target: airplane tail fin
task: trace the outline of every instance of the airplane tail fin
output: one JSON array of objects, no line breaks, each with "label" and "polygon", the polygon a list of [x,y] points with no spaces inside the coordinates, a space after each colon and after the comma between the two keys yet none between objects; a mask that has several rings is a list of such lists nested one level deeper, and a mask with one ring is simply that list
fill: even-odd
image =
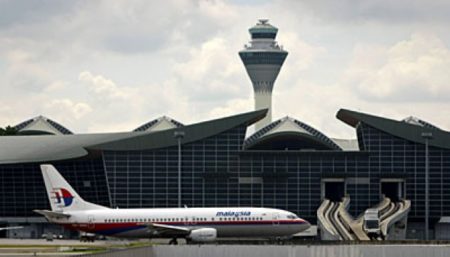
[{"label": "airplane tail fin", "polygon": [[103,209],[107,209],[107,207],[102,206],[91,203],[84,201],[66,180],[62,176],[56,169],[53,165],[45,164],[40,166],[45,184],[46,189],[52,211],[77,211],[84,210]]}]

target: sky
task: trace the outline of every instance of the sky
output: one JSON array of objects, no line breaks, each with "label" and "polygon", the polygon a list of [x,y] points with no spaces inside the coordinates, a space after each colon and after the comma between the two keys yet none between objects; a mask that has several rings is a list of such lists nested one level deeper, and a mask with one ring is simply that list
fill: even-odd
[{"label": "sky", "polygon": [[137,0],[75,0],[71,1],[49,0],[0,0],[0,126],[13,125],[41,114],[57,121],[76,133],[130,131],[151,120],[165,115],[186,124],[252,111],[254,106],[252,86],[237,52],[251,39],[247,29],[256,24],[258,19],[267,18],[271,24],[279,28],[277,40],[289,53],[275,84],[273,94],[273,120],[289,115],[304,122],[334,138],[356,138],[354,129],[334,118],[340,107],[400,120],[411,115],[418,117],[446,130],[450,130],[450,34],[447,29],[450,22],[450,1],[444,0],[423,1],[419,0],[250,0],[171,0],[159,1]]}]

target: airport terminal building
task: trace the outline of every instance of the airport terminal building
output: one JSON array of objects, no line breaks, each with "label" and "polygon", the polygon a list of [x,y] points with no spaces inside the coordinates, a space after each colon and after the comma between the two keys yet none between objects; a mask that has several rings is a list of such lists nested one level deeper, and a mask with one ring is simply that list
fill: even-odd
[{"label": "airport terminal building", "polygon": [[357,141],[342,141],[331,139],[311,126],[290,117],[286,117],[273,122],[245,138],[247,127],[264,118],[266,110],[256,111],[190,125],[185,125],[166,117],[149,122],[132,132],[97,134],[73,134],[58,123],[41,116],[18,126],[23,136],[0,136],[0,221],[3,225],[12,224],[33,225],[26,232],[10,231],[8,236],[37,237],[44,232],[47,226],[44,219],[33,213],[33,209],[49,209],[49,204],[39,166],[44,163],[54,164],[85,200],[116,208],[165,207],[176,207],[178,199],[178,157],[181,156],[182,204],[191,207],[234,206],[274,207],[291,211],[315,224],[317,209],[324,198],[337,199],[347,194],[351,198],[350,213],[355,216],[379,202],[383,194],[393,199],[410,199],[412,204],[408,222],[420,224],[411,227],[412,233],[419,233],[425,218],[425,175],[427,159],[429,164],[430,225],[435,224],[441,217],[450,216],[450,150],[450,133],[416,118],[410,118],[400,121],[342,109],[337,114],[338,119],[356,129]]}]

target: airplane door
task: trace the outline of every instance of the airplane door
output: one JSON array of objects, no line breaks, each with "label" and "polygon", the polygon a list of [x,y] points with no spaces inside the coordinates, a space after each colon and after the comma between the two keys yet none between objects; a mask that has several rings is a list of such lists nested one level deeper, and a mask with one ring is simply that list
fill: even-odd
[{"label": "airplane door", "polygon": [[89,217],[88,215],[88,229],[94,229],[95,227],[95,221],[94,217],[90,215]]},{"label": "airplane door", "polygon": [[279,214],[277,213],[273,213],[272,216],[272,222],[274,226],[278,226],[279,224]]}]

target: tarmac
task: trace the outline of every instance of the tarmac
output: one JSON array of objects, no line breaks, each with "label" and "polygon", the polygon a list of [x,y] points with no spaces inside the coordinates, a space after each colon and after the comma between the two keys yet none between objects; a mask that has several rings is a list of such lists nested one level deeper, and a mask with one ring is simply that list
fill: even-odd
[{"label": "tarmac", "polygon": [[[14,256],[42,256],[40,257],[49,256],[74,256],[107,250],[120,249],[125,249],[131,245],[140,243],[140,241],[114,240],[97,240],[94,242],[81,242],[78,240],[63,240],[55,239],[52,241],[48,241],[44,239],[0,239],[0,257],[5,256],[13,257]],[[141,242],[143,244],[148,243],[148,240]]]}]

